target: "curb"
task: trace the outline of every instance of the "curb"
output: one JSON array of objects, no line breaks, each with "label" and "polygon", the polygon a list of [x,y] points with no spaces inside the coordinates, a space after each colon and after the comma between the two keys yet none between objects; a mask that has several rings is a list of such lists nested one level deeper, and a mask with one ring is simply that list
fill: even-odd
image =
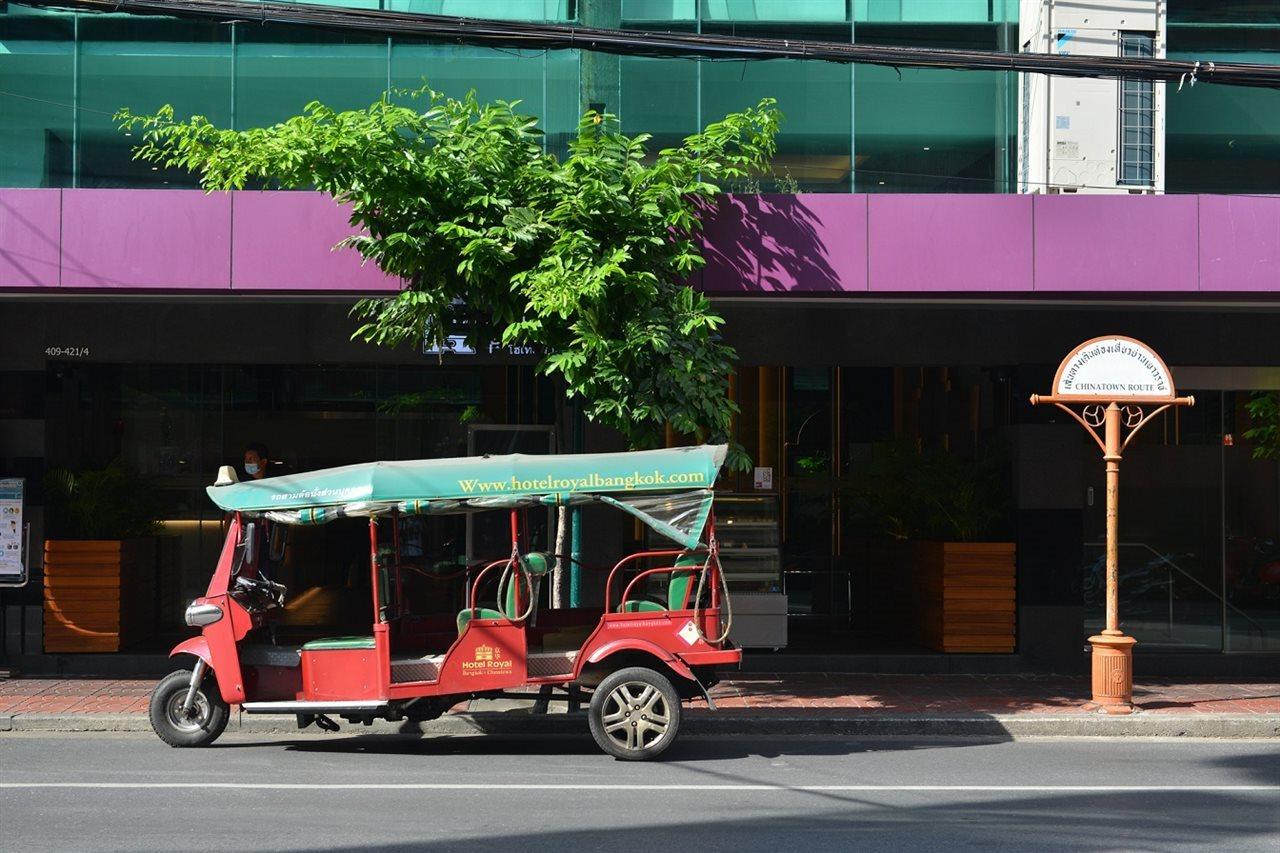
[{"label": "curb", "polygon": [[[884,714],[845,715],[817,717],[761,714],[750,715],[696,712],[686,715],[683,734],[700,735],[886,737],[969,737],[1002,738],[1061,737],[1073,738],[1132,737],[1247,739],[1280,739],[1280,714],[1136,714],[1124,717],[1086,714],[927,716]],[[539,715],[511,711],[450,714],[425,723],[393,723],[379,720],[368,726],[342,723],[341,734],[362,733],[446,736],[485,734],[502,735],[588,735],[587,721],[584,713]],[[151,732],[148,717],[137,714],[0,714],[0,732],[86,733],[91,732]],[[303,737],[325,735],[314,727],[300,732],[292,715],[233,715],[226,731],[250,734],[287,734]]]}]

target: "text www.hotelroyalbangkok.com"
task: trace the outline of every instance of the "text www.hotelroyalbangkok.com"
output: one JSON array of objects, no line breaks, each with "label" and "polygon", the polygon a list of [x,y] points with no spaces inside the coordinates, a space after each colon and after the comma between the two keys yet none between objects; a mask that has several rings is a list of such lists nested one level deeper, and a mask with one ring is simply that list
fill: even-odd
[{"label": "text www.hotelroyalbangkok.com", "polygon": [[658,471],[644,473],[638,472],[621,476],[604,476],[593,473],[583,477],[573,478],[557,477],[549,475],[540,478],[524,479],[513,476],[507,479],[492,481],[471,479],[458,481],[460,489],[467,494],[491,492],[526,491],[530,492],[577,491],[605,488],[619,488],[628,489],[670,486],[702,486],[707,484],[707,478],[704,472],[682,472],[666,473]]}]

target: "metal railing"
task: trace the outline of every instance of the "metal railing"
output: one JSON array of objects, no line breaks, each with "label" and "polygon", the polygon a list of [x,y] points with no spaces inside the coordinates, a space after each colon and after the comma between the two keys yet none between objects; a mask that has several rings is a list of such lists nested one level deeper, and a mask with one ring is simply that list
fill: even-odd
[{"label": "metal railing", "polygon": [[[1143,542],[1120,542],[1118,548],[1140,548],[1153,555],[1168,573],[1165,584],[1167,593],[1168,609],[1168,625],[1166,633],[1172,639],[1174,622],[1173,583],[1175,572],[1205,592],[1213,599],[1220,603],[1224,611],[1229,610],[1236,614],[1249,624],[1261,637],[1265,637],[1267,633],[1266,629],[1244,611],[1226,600],[1223,596],[1175,562],[1166,554]],[[1105,549],[1105,542],[1085,543],[1085,547]],[[1225,633],[1226,627],[1224,618],[1223,630]]]}]

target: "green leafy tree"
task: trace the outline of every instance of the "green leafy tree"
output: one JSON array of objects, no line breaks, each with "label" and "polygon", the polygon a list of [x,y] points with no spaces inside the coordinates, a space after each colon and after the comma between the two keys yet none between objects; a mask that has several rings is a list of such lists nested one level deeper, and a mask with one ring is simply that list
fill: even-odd
[{"label": "green leafy tree", "polygon": [[[473,94],[459,100],[425,89],[389,93],[366,109],[337,112],[317,102],[275,127],[236,131],[219,128],[201,116],[179,121],[167,105],[154,115],[116,114],[122,128],[143,131],[138,158],[195,172],[209,192],[261,185],[319,189],[351,205],[354,234],[341,242],[406,284],[395,296],[363,299],[352,310],[359,323],[355,337],[389,347],[461,336],[480,348],[495,340],[540,351],[539,371],[561,380],[567,397],[581,399],[586,416],[621,431],[633,447],[654,446],[666,425],[704,441],[727,441],[735,407],[728,397],[728,380],[737,354],[719,337],[723,320],[687,281],[704,263],[700,245],[701,216],[721,185],[748,178],[768,167],[780,117],[771,99],[709,125],[677,146],[650,153],[647,135],[624,137],[612,115],[586,113],[563,161],[545,152],[536,119],[516,112],[517,102],[479,103]],[[748,464],[739,449],[732,462]]]},{"label": "green leafy tree", "polygon": [[1280,391],[1259,391],[1252,394],[1250,400],[1245,404],[1253,425],[1243,433],[1244,437],[1254,443],[1253,456],[1259,459],[1280,459]]}]

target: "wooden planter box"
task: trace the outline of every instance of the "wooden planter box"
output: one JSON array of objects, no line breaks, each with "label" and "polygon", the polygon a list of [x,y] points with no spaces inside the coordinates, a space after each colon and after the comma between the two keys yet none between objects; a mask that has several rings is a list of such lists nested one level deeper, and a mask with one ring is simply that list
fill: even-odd
[{"label": "wooden planter box", "polygon": [[920,642],[938,651],[952,653],[1013,653],[1016,643],[1015,544],[1010,542],[915,542],[911,546],[913,614]]},{"label": "wooden planter box", "polygon": [[44,652],[52,653],[117,652],[149,635],[153,628],[155,594],[155,544],[152,539],[118,541],[84,541],[46,540],[44,556]]}]

